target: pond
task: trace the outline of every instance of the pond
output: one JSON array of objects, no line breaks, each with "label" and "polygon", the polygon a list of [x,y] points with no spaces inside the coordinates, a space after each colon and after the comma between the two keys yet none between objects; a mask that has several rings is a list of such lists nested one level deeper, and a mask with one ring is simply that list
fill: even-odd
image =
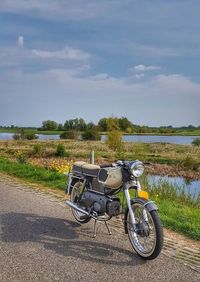
[{"label": "pond", "polygon": [[176,187],[177,187],[177,192],[182,190],[182,189],[187,193],[185,194],[190,194],[192,197],[197,198],[198,194],[200,194],[200,180],[189,180],[182,177],[172,177],[156,175],[149,175],[148,178],[148,182],[151,186],[153,184],[158,185],[162,183],[166,182]]}]

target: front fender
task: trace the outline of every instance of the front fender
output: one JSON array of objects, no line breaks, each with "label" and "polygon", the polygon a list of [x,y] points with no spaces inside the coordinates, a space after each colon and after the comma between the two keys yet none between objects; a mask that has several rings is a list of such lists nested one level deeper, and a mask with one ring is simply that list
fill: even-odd
[{"label": "front fender", "polygon": [[[156,210],[158,210],[158,208],[154,202],[152,201],[141,198],[133,198],[135,199],[131,199],[131,204],[138,203],[144,206],[148,211],[149,212]],[[126,235],[128,233],[127,224],[128,208],[127,206],[124,216],[124,227]]]}]

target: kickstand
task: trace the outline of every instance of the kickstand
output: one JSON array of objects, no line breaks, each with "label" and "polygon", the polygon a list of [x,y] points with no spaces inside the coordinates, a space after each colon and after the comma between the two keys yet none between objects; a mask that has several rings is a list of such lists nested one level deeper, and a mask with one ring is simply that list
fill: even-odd
[{"label": "kickstand", "polygon": [[97,237],[96,236],[96,228],[97,220],[95,219],[94,225],[93,238]]},{"label": "kickstand", "polygon": [[109,234],[110,235],[112,235],[112,233],[106,221],[104,221]]},{"label": "kickstand", "polygon": [[[95,219],[94,225],[93,238],[97,237],[96,236],[96,230],[97,220]],[[109,235],[112,235],[112,233],[106,221],[104,221],[106,227]]]}]

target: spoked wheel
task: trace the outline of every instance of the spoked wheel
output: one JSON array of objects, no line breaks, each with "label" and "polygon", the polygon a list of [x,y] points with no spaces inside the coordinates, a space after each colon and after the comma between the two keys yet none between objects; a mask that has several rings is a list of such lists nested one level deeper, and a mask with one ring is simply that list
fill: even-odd
[{"label": "spoked wheel", "polygon": [[[83,183],[79,181],[75,183],[72,188],[71,194],[71,198],[70,198],[72,202],[77,203],[78,200],[81,193],[82,193],[83,189]],[[78,222],[82,223],[86,223],[90,221],[91,217],[84,214],[72,208],[72,213],[74,217]]]},{"label": "spoked wheel", "polygon": [[143,258],[149,260],[153,259],[157,257],[161,251],[163,243],[163,231],[159,216],[155,210],[150,212],[145,208],[143,204],[139,203],[132,203],[132,210],[133,210],[136,222],[136,228],[134,229],[131,221],[130,212],[128,212],[127,221],[128,236],[133,247],[137,254]]}]

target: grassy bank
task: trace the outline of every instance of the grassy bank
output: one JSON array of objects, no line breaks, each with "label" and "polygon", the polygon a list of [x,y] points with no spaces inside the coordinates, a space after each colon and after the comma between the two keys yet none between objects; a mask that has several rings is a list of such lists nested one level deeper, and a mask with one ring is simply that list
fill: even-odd
[{"label": "grassy bank", "polygon": [[[199,202],[200,198],[195,202],[190,198],[187,197],[182,194],[179,196],[175,195],[175,188],[169,187],[162,187],[166,189],[155,188],[149,190],[152,200],[155,200],[159,207],[159,213],[161,217],[164,226],[171,229],[182,233],[188,236],[193,239],[200,240],[200,231]],[[36,167],[29,164],[23,163],[14,162],[0,156],[0,171],[19,178],[29,181],[29,182],[41,184],[52,189],[58,189],[64,191],[66,184],[66,177],[63,175],[44,168]],[[144,184],[146,188],[149,185]],[[146,180],[143,182],[146,183]]]},{"label": "grassy bank", "polygon": [[[66,151],[66,155],[69,160],[81,160],[88,161],[91,150],[95,150],[95,162],[101,164],[101,163],[112,162],[117,159],[123,159],[130,160],[139,159],[143,161],[149,161],[155,166],[147,168],[150,169],[152,174],[160,174],[177,175],[196,179],[200,178],[200,146],[170,144],[166,143],[146,143],[146,144],[138,142],[124,142],[123,149],[120,153],[111,150],[105,142],[97,141],[84,141],[62,140],[35,140],[31,141],[19,140],[0,140],[0,156],[12,159],[18,150],[25,155],[29,160],[34,159],[39,164],[42,158],[43,164],[45,161],[55,157],[56,148],[58,144],[62,144]],[[164,165],[167,165],[172,168],[170,170]]]},{"label": "grassy bank", "polygon": [[32,166],[32,165],[24,163],[19,163],[8,160],[5,158],[0,157],[0,171],[10,175],[13,176],[21,178],[25,180],[27,180],[33,183],[38,183],[51,188],[54,189],[58,189],[63,190],[66,185],[66,176],[50,170],[48,170],[44,168]]}]

